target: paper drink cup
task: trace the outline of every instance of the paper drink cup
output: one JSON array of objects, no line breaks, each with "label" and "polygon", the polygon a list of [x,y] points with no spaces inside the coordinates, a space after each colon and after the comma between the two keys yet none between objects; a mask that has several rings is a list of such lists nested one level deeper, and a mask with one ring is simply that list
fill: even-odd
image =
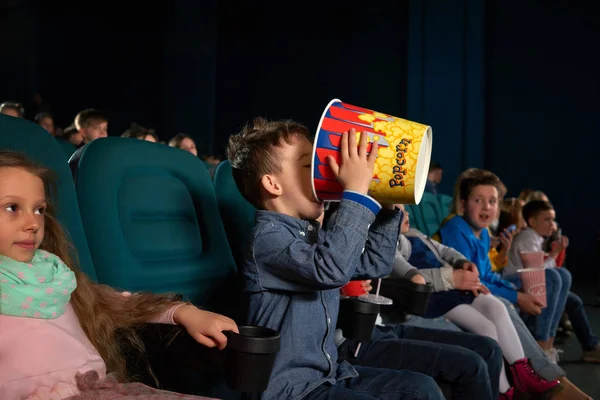
[{"label": "paper drink cup", "polygon": [[366,293],[362,285],[364,281],[360,280],[355,280],[357,281],[351,281],[347,284],[342,287],[341,289],[342,295],[347,296],[357,297],[362,295]]},{"label": "paper drink cup", "polygon": [[524,268],[544,268],[544,256],[545,256],[544,252],[521,252],[520,254],[522,263]]},{"label": "paper drink cup", "polygon": [[543,303],[543,309],[547,306],[546,286],[545,277],[545,269],[537,268],[527,268],[523,269],[520,269],[517,271],[520,275],[523,291],[530,294],[539,300]]},{"label": "paper drink cup", "polygon": [[344,190],[335,177],[327,161],[327,156],[333,156],[340,163],[340,145],[342,133],[354,128],[357,133],[357,146],[361,131],[368,135],[369,144],[368,151],[370,153],[372,141],[377,141],[379,145],[378,156],[374,169],[373,178],[369,188],[369,195],[382,203],[418,204],[422,198],[426,183],[432,150],[432,130],[430,126],[344,103],[338,99],[334,99],[327,106],[320,120],[313,146],[312,171],[314,196],[319,201],[340,201]]}]

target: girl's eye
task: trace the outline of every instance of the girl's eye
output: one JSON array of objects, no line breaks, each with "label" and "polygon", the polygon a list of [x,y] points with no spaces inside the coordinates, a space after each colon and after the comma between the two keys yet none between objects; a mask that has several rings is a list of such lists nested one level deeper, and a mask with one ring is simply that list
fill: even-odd
[{"label": "girl's eye", "polygon": [[311,164],[307,164],[309,165],[304,165],[303,168],[311,168]]},{"label": "girl's eye", "polygon": [[45,211],[45,208],[41,207],[42,208],[39,208],[34,212],[39,215],[44,215]]},{"label": "girl's eye", "polygon": [[7,205],[5,208],[5,210],[12,213],[16,212],[17,206],[13,204],[11,205]]}]

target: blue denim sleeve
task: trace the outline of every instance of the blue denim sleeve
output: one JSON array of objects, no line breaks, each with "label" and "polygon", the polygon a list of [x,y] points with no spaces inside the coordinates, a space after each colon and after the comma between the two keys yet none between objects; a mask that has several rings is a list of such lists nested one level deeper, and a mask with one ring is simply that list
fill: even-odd
[{"label": "blue denim sleeve", "polygon": [[364,251],[361,255],[360,262],[351,280],[374,278],[382,278],[390,275],[393,268],[403,215],[402,211],[395,211],[384,209],[379,212],[369,230],[368,237]]},{"label": "blue denim sleeve", "polygon": [[336,288],[345,285],[355,273],[361,257],[362,249],[365,248],[370,225],[375,221],[375,215],[371,209],[355,201],[343,199],[337,212],[328,223],[328,229],[320,233],[320,241],[312,244],[305,241],[287,225],[267,224],[256,231],[254,241],[251,245],[253,266],[256,270],[258,290],[275,290],[305,292]]}]

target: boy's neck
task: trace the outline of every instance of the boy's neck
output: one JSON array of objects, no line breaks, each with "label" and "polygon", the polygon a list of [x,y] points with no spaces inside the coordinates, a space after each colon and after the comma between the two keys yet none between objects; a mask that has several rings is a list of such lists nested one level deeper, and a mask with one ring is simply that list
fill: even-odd
[{"label": "boy's neck", "polygon": [[301,219],[296,211],[292,210],[288,207],[275,199],[270,199],[263,202],[263,208],[265,210],[270,211],[282,214],[295,218]]},{"label": "boy's neck", "polygon": [[463,218],[467,223],[473,232],[475,236],[479,239],[483,230],[483,229],[480,228],[475,226],[474,225],[466,216],[463,216]]},{"label": "boy's neck", "polygon": [[545,237],[534,228],[530,226],[529,225],[527,229],[529,229],[536,233],[538,236],[543,237]]}]

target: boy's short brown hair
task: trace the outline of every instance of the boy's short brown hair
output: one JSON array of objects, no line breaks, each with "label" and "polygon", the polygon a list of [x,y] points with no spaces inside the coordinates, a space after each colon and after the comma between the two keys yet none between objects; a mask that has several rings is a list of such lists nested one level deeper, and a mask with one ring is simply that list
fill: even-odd
[{"label": "boy's short brown hair", "polygon": [[461,181],[459,189],[460,199],[466,201],[471,193],[475,187],[484,185],[487,186],[494,186],[498,190],[500,186],[500,179],[493,173],[489,171],[485,170],[475,170]]},{"label": "boy's short brown hair", "polygon": [[262,208],[262,199],[260,186],[262,177],[267,174],[277,173],[281,171],[281,162],[280,153],[277,148],[285,142],[292,145],[294,138],[303,137],[311,140],[311,136],[307,128],[303,125],[291,120],[268,121],[263,118],[256,118],[242,129],[240,133],[230,137],[227,149],[227,156],[231,164],[234,179],[238,188],[245,199],[258,208]]},{"label": "boy's short brown hair", "polygon": [[79,112],[75,118],[74,124],[77,129],[78,130],[89,127],[95,123],[109,122],[108,121],[104,114],[99,111],[95,109],[86,109]]},{"label": "boy's short brown hair", "polygon": [[532,200],[526,204],[523,208],[523,218],[528,226],[529,224],[529,219],[534,218],[540,213],[544,211],[551,211],[555,208],[549,203],[545,201],[541,200]]}]

